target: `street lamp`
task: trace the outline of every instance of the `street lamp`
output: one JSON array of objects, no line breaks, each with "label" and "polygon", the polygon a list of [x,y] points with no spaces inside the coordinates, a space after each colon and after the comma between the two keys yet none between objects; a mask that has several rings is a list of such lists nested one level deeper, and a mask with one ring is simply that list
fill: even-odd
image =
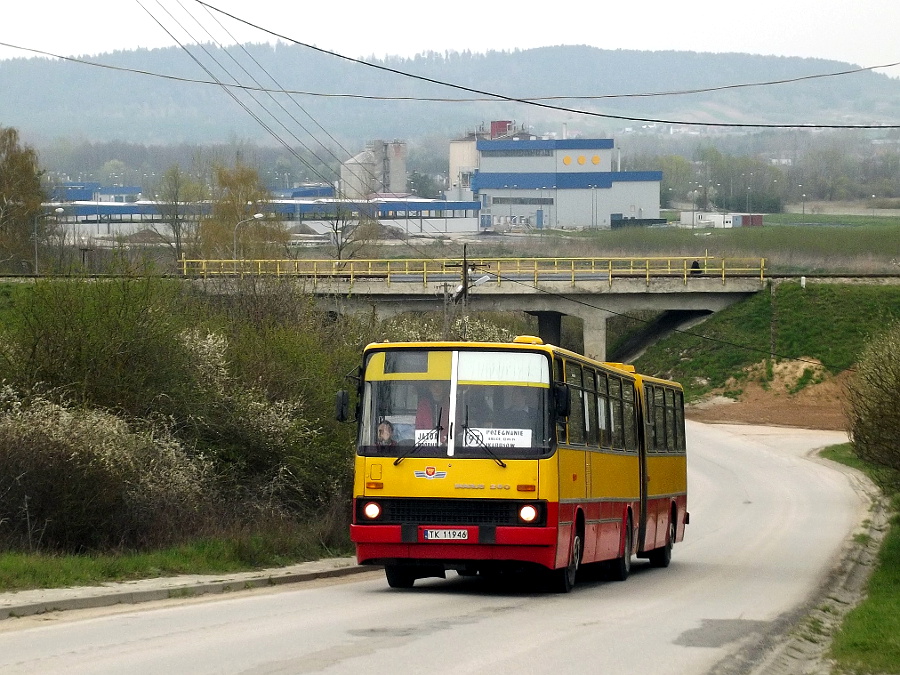
[{"label": "street lamp", "polygon": [[874,219],[875,213],[875,200],[876,196],[874,193],[872,196],[871,194],[872,202],[872,215]]},{"label": "street lamp", "polygon": [[692,230],[695,226],[696,222],[696,204],[697,190],[695,189],[690,192],[690,196],[692,200],[691,226]]},{"label": "street lamp", "polygon": [[34,275],[37,276],[39,272],[38,269],[38,226],[40,219],[53,215],[57,216],[57,220],[65,211],[62,207],[58,207],[51,212],[47,212],[35,215],[33,223],[34,227]]},{"label": "street lamp", "polygon": [[237,267],[236,263],[237,259],[237,235],[240,225],[256,220],[261,220],[266,216],[262,213],[257,213],[249,218],[240,221],[235,225],[233,239],[233,258],[235,262],[235,272]]}]

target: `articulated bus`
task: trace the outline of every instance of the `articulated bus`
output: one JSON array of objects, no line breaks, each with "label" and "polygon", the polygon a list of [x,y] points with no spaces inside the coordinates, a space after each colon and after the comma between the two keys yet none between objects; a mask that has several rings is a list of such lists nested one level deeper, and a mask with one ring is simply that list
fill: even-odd
[{"label": "articulated bus", "polygon": [[[674,543],[681,541],[688,521],[683,392],[678,383],[637,374],[631,366],[596,361],[525,335],[507,343],[452,342],[374,343],[366,346],[359,380],[358,425],[351,532],[359,564],[383,565],[391,588],[410,588],[418,578],[443,577],[447,570],[488,577],[516,570],[541,571],[556,591],[569,592],[581,565],[594,564],[612,579],[626,579],[634,556],[648,559],[654,567],[668,567]],[[340,392],[338,417],[347,418],[347,393]]]}]

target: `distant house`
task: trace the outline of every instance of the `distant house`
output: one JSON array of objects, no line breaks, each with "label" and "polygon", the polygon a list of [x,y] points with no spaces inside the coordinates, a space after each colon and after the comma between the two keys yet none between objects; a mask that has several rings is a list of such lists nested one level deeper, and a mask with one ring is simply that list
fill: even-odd
[{"label": "distant house", "polygon": [[97,188],[93,197],[94,201],[103,202],[126,203],[134,203],[142,199],[142,189],[138,186],[104,186]]}]

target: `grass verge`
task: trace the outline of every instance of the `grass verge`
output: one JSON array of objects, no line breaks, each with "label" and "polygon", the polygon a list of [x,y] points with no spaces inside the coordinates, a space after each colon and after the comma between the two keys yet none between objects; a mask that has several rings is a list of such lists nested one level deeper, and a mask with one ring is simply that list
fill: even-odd
[{"label": "grass verge", "polygon": [[[900,493],[890,492],[893,516],[878,557],[877,566],[869,580],[865,600],[847,614],[840,628],[833,637],[829,655],[835,664],[835,673],[874,674],[900,673],[900,514]],[[861,470],[876,479],[882,478],[877,468],[860,460],[854,455],[850,443],[826,449],[823,456]]]},{"label": "grass verge", "polygon": [[94,585],[102,583],[188,574],[209,574],[246,571],[270,567],[278,567],[321,558],[349,555],[351,549],[349,543],[336,549],[330,549],[320,544],[307,532],[258,533],[203,540],[180,546],[157,551],[140,553],[126,552],[98,555],[58,555],[35,553],[0,553],[0,591],[14,591],[31,589]]},{"label": "grass verge", "polygon": [[635,363],[639,370],[681,381],[690,401],[713,390],[724,387],[730,378],[745,377],[745,368],[769,358],[773,352],[778,360],[812,358],[820,360],[833,376],[853,366],[867,340],[878,334],[893,320],[900,318],[900,286],[852,285],[808,283],[804,289],[797,283],[782,283],[717,313],[701,324],[671,336],[649,348]]}]

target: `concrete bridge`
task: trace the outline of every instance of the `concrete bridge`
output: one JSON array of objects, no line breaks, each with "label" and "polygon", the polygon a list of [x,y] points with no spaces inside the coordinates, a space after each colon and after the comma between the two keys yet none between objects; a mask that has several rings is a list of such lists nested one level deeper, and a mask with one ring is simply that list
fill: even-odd
[{"label": "concrete bridge", "polygon": [[694,257],[648,258],[486,258],[433,260],[258,260],[184,260],[182,272],[188,277],[244,276],[287,277],[302,279],[307,289],[333,311],[374,313],[382,319],[405,312],[442,310],[448,302],[461,302],[471,311],[523,311],[538,317],[540,336],[549,343],[560,344],[562,315],[576,316],[583,321],[585,354],[601,360],[606,360],[606,320],[611,316],[642,310],[697,313],[716,312],[765,288],[765,260],[715,258],[707,255]]}]

